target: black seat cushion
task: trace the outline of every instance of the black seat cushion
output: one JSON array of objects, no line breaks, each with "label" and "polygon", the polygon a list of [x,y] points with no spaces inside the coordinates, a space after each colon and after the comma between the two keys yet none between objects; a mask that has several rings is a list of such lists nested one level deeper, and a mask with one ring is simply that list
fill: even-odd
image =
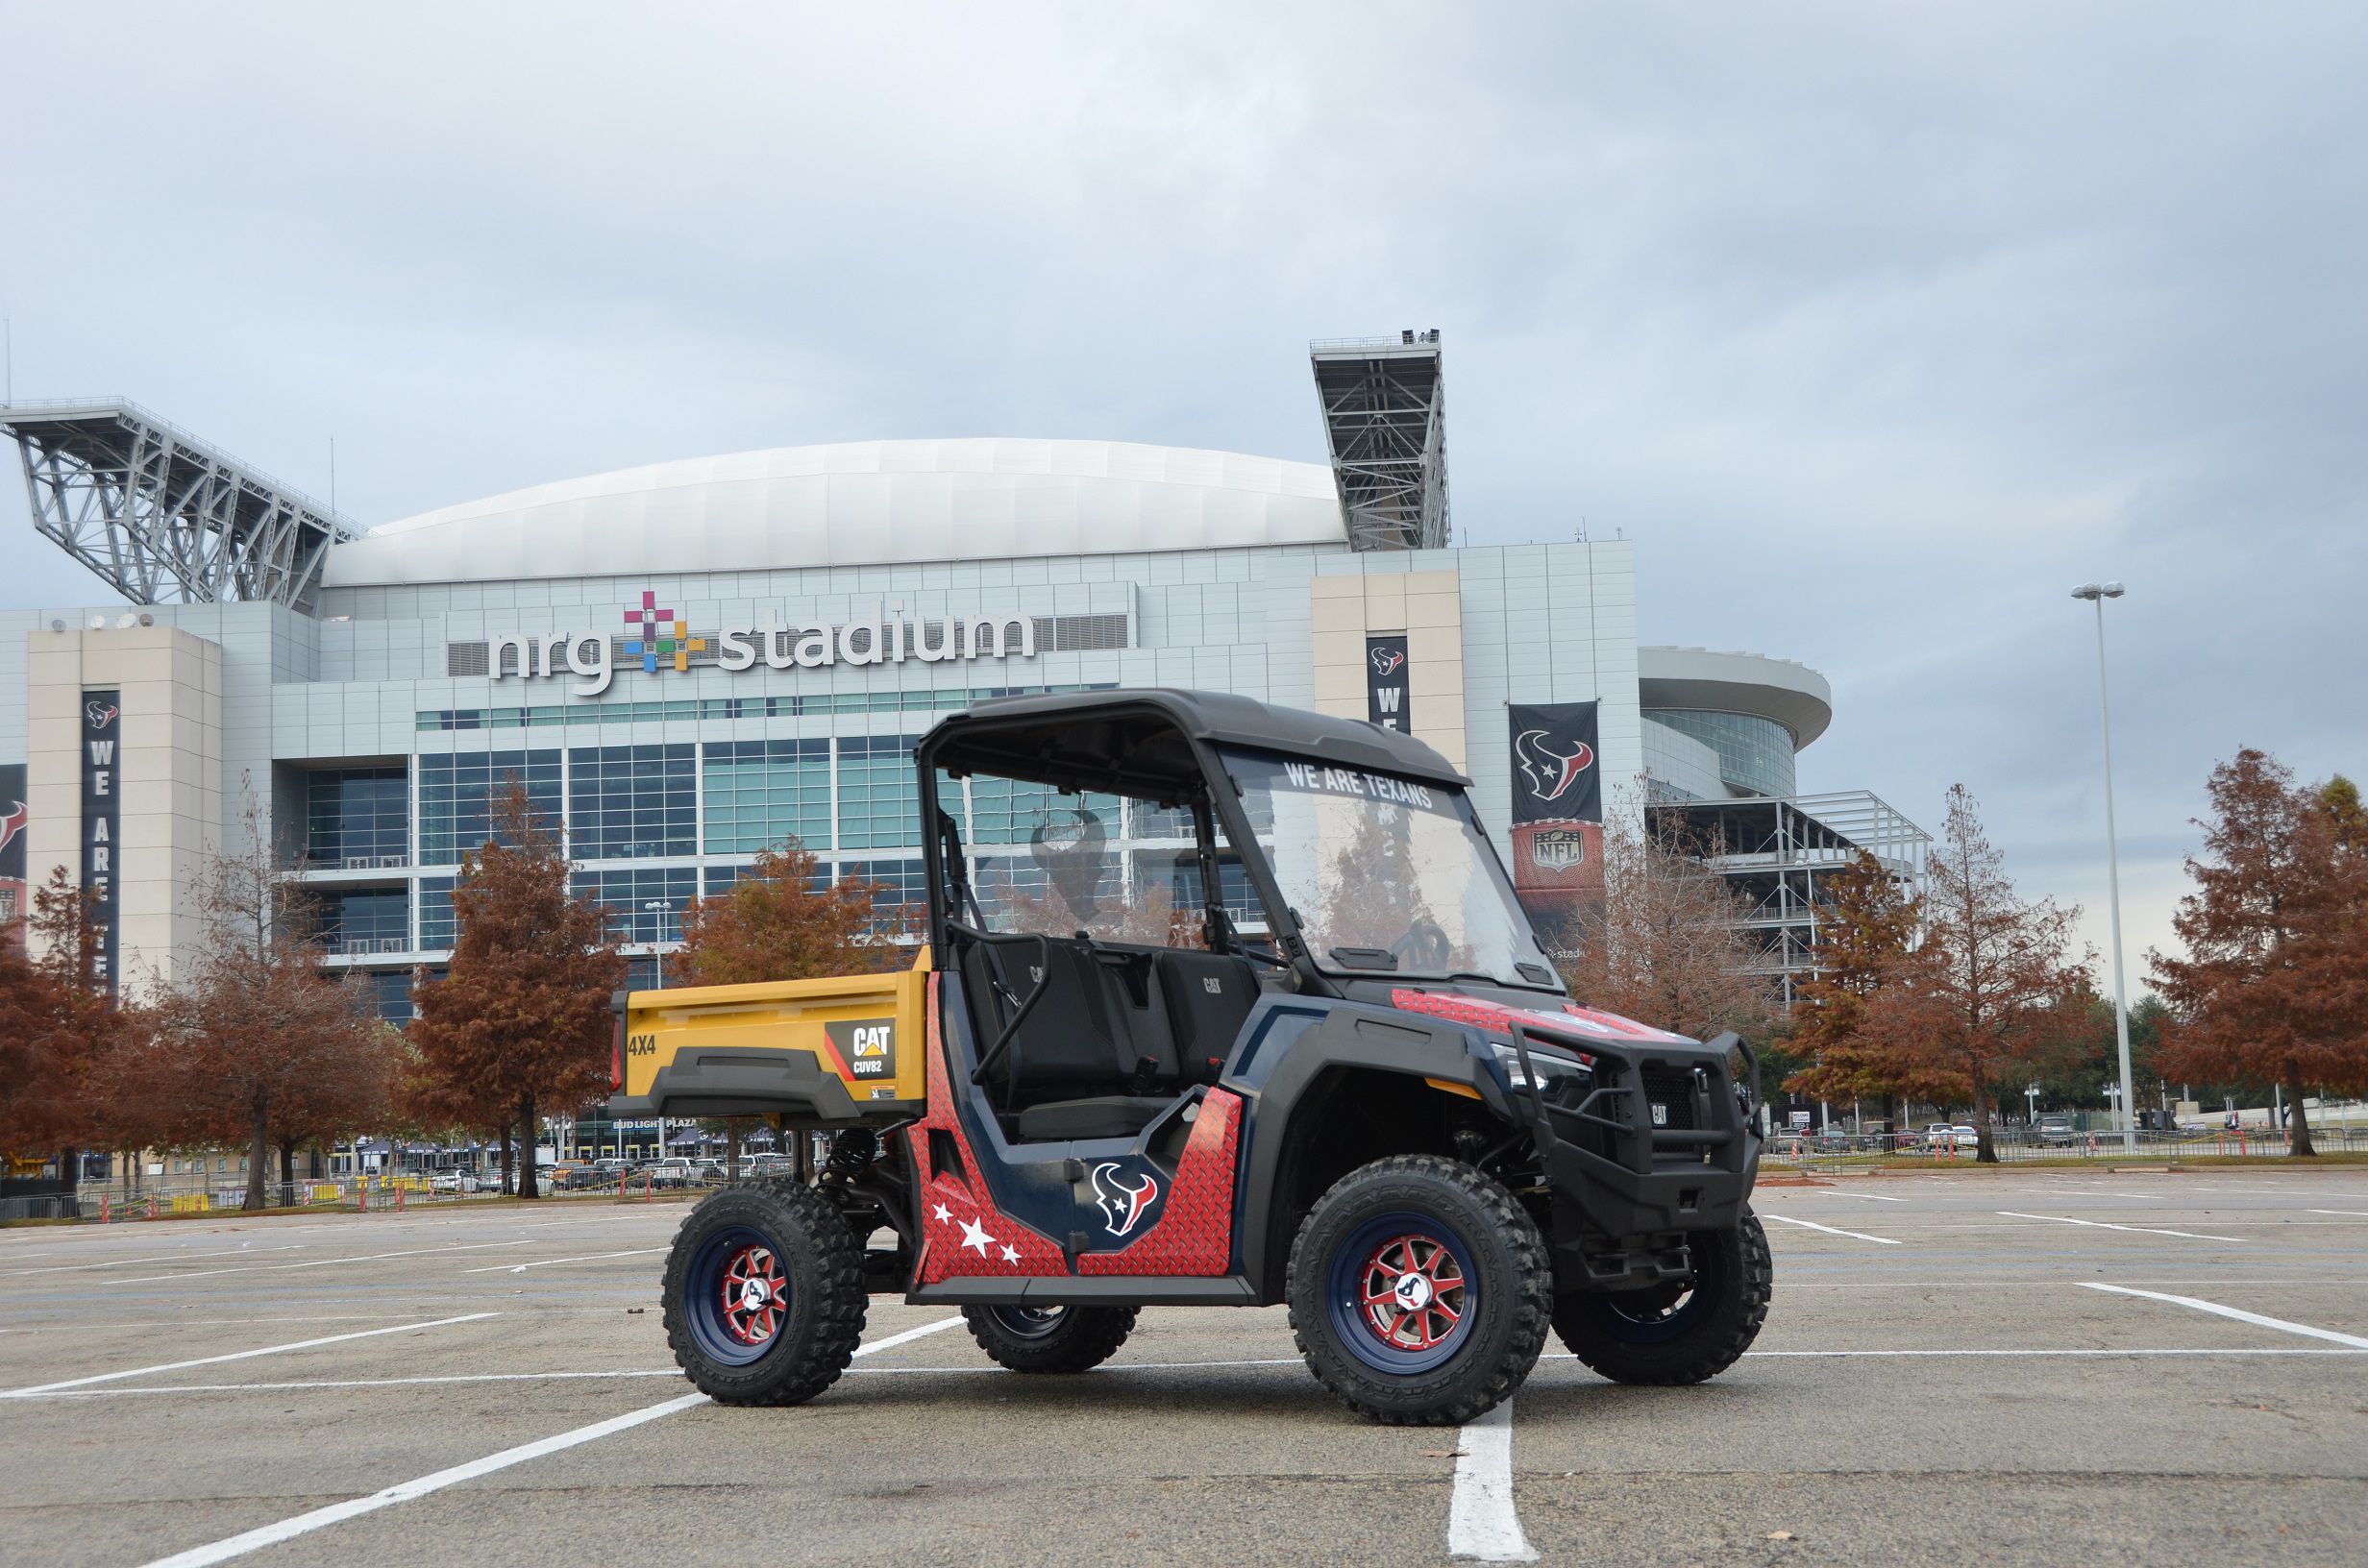
[{"label": "black seat cushion", "polygon": [[1143,1097],[1115,1095],[1048,1102],[1021,1110],[1013,1120],[1013,1132],[1020,1141],[1044,1141],[1131,1137],[1175,1102],[1169,1096]]},{"label": "black seat cushion", "polygon": [[1185,1082],[1215,1083],[1244,1024],[1260,992],[1254,966],[1239,956],[1186,949],[1165,949],[1157,955],[1156,966]]}]

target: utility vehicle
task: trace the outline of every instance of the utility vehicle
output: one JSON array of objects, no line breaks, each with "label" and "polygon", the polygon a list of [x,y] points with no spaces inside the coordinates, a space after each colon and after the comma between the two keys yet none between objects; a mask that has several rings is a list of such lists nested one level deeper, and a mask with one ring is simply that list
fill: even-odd
[{"label": "utility vehicle", "polygon": [[664,1265],[664,1320],[677,1360],[699,1387],[724,1403],[777,1406],[811,1399],[840,1376],[858,1341],[870,1291],[961,1308],[984,1351],[1018,1372],[1081,1372],[1118,1350],[1145,1306],[1286,1304],[1299,1349],[1321,1384],[1355,1410],[1389,1423],[1462,1423],[1510,1396],[1533,1366],[1550,1326],[1587,1365],[1622,1382],[1690,1384],[1729,1366],[1757,1335],[1770,1296],[1770,1257],[1747,1202],[1757,1168],[1747,1046],[1731,1035],[1704,1044],[1579,1005],[1565,992],[1467,798],[1468,780],[1426,744],[1380,727],[1205,692],[1110,690],[988,700],[933,727],[913,750],[926,927],[911,968],[833,978],[620,993],[613,1115],[768,1116],[800,1150],[809,1129],[831,1135],[818,1171],[725,1188],[687,1214]]}]

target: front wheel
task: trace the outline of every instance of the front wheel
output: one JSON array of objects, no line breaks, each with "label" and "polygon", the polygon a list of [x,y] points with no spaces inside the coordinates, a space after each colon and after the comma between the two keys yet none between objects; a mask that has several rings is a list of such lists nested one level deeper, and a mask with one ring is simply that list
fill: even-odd
[{"label": "front wheel", "polygon": [[1135,1325],[1139,1307],[1056,1306],[1052,1307],[974,1306],[962,1310],[974,1341],[999,1364],[1012,1371],[1027,1373],[1080,1373],[1103,1362],[1123,1344]]},{"label": "front wheel", "polygon": [[1450,1425],[1468,1422],[1509,1397],[1527,1376],[1542,1347],[1552,1305],[1551,1262],[1536,1225],[1503,1187],[1468,1164],[1426,1155],[1392,1157],[1365,1165],[1337,1182],[1313,1208],[1294,1243],[1286,1290],[1295,1338],[1312,1372],[1335,1397],[1368,1418],[1390,1424]]},{"label": "front wheel", "polygon": [[680,1225],[667,1260],[663,1286],[664,1322],[677,1360],[696,1386],[723,1404],[790,1406],[812,1398],[834,1383],[851,1361],[862,1332],[867,1305],[860,1243],[842,1214],[816,1190],[794,1182],[723,1188],[695,1207]]},{"label": "front wheel", "polygon": [[1690,1237],[1694,1270],[1684,1283],[1633,1293],[1577,1292],[1558,1301],[1554,1316],[1555,1332],[1576,1358],[1607,1379],[1629,1384],[1668,1385],[1700,1383],[1726,1369],[1750,1347],[1764,1321],[1772,1292],[1772,1262],[1762,1223],[1746,1210],[1739,1226]]}]

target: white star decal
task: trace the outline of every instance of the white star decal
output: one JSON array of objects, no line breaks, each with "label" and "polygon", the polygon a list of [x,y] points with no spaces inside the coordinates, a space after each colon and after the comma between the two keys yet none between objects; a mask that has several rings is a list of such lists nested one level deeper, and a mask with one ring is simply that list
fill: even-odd
[{"label": "white star decal", "polygon": [[1004,1245],[1000,1248],[1001,1260],[1007,1263],[1018,1264],[1021,1261],[1019,1253],[1012,1247],[1008,1245]]},{"label": "white star decal", "polygon": [[941,1203],[935,1206],[933,1211],[934,1218],[940,1223],[948,1221],[952,1217],[950,1209]]},{"label": "white star decal", "polygon": [[997,1239],[983,1230],[983,1226],[974,1221],[964,1221],[962,1226],[963,1234],[962,1248],[976,1250],[983,1260],[986,1255],[986,1248]]}]

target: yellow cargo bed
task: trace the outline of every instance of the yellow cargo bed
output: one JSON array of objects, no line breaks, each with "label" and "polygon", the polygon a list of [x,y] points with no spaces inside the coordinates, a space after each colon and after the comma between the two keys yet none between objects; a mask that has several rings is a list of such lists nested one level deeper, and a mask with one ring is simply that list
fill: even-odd
[{"label": "yellow cargo bed", "polygon": [[836,1125],[916,1114],[926,1097],[925,1009],[927,953],[910,969],[826,978],[620,992],[618,1006],[620,1088],[608,1104],[615,1116],[784,1115],[794,1120]]}]

